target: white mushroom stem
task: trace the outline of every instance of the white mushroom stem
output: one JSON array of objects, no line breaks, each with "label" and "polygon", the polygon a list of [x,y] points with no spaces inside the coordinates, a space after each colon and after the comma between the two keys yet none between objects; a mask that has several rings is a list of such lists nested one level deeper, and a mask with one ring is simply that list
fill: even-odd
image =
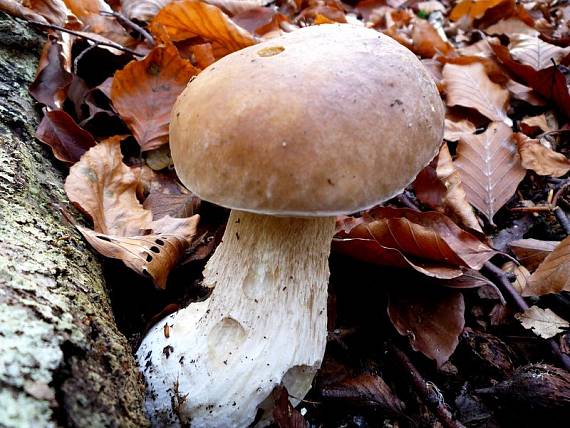
[{"label": "white mushroom stem", "polygon": [[310,388],[312,380],[322,361],[326,344],[327,326],[327,287],[329,275],[328,258],[335,225],[334,217],[299,219],[259,215],[233,210],[222,241],[204,270],[204,285],[215,288],[207,301],[192,304],[161,321],[148,333],[136,354],[147,383],[147,411],[156,426],[177,426],[189,423],[198,427],[244,427],[253,422],[260,407],[269,410],[273,403],[268,398],[275,386],[283,382],[292,397],[302,398]]}]

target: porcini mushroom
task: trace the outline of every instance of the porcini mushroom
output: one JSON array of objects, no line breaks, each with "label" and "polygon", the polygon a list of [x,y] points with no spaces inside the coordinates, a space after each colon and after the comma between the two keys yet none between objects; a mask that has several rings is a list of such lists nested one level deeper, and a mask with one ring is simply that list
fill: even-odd
[{"label": "porcini mushroom", "polygon": [[444,109],[434,82],[415,55],[390,38],[368,28],[331,24],[305,28],[239,51],[219,60],[191,81],[174,106],[170,128],[170,142],[174,164],[181,181],[201,198],[232,209],[223,240],[205,267],[203,284],[214,289],[208,301],[192,304],[161,321],[147,334],[136,355],[147,382],[147,410],[153,421],[160,426],[190,423],[194,426],[243,427],[253,422],[259,409],[270,409],[272,389],[283,382],[291,396],[301,400],[309,389],[323,358],[327,333],[327,311],[328,257],[335,228],[335,216],[367,209],[399,193],[436,154],[443,136]]}]

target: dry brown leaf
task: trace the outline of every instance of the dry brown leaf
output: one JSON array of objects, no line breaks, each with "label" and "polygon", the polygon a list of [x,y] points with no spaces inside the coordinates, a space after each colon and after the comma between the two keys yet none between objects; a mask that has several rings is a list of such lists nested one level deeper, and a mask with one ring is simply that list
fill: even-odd
[{"label": "dry brown leaf", "polygon": [[60,160],[69,163],[74,163],[78,161],[84,153],[97,143],[91,134],[76,124],[72,117],[62,110],[53,110],[51,111],[45,111],[44,115],[35,135],[37,139],[51,147],[55,157]]},{"label": "dry brown leaf", "polygon": [[558,129],[558,124],[556,119],[552,112],[549,112],[547,117],[547,114],[543,114],[536,116],[525,117],[520,123],[521,129],[525,134],[531,136],[535,136],[542,133],[554,131]]},{"label": "dry brown leaf", "polygon": [[506,87],[510,93],[513,98],[527,102],[532,105],[537,106],[544,106],[547,102],[541,97],[531,88],[513,80],[510,78],[506,85]]},{"label": "dry brown leaf", "polygon": [[445,140],[454,142],[458,141],[463,134],[473,134],[476,130],[475,126],[468,119],[463,119],[456,121],[446,117],[445,120],[444,138]]},{"label": "dry brown leaf", "polygon": [[248,32],[234,23],[230,18],[217,7],[203,3],[197,0],[181,0],[172,3],[163,8],[153,20],[150,26],[152,32],[158,26],[162,26],[172,41],[179,41],[198,36],[208,40],[218,43],[230,52],[238,50],[256,43],[255,38]]},{"label": "dry brown leaf", "polygon": [[[79,230],[88,242],[101,254],[106,257],[122,260],[128,267],[143,276],[150,277],[156,286],[163,289],[166,287],[166,283],[169,272],[181,261],[195,233],[199,217],[195,216],[190,218],[181,219],[183,222],[179,228],[174,227],[166,228],[154,225],[157,231],[148,235],[127,237],[102,234],[86,228],[78,226]],[[175,224],[170,217],[164,217],[169,225]],[[149,229],[153,229],[153,223],[149,223]]]},{"label": "dry brown leaf", "polygon": [[69,199],[93,220],[95,232],[109,235],[124,236],[135,236],[142,235],[141,229],[145,228],[152,220],[152,213],[144,209],[138,200],[136,194],[138,179],[128,166],[123,163],[120,147],[121,136],[116,136],[108,139],[91,148],[71,169],[64,186]]},{"label": "dry brown leaf", "polygon": [[498,34],[504,34],[510,36],[517,34],[524,34],[530,36],[538,36],[540,33],[532,27],[527,24],[523,21],[515,17],[509,17],[498,22],[490,26],[483,30],[487,34],[493,35]]},{"label": "dry brown leaf", "polygon": [[567,328],[570,327],[569,323],[549,309],[543,309],[537,306],[532,306],[522,313],[514,315],[519,320],[524,328],[531,330],[537,335],[545,339],[553,337],[562,332]]},{"label": "dry brown leaf", "polygon": [[0,11],[6,12],[13,16],[15,16],[25,20],[35,21],[40,23],[47,24],[48,22],[42,15],[25,6],[18,1],[14,0],[0,0]]},{"label": "dry brown leaf", "polygon": [[453,47],[447,42],[443,40],[437,30],[428,21],[420,19],[414,19],[412,33],[411,37],[413,42],[412,47],[412,51],[423,58],[432,58],[435,54],[446,55],[453,51]]},{"label": "dry brown leaf", "polygon": [[172,0],[121,0],[121,5],[123,12],[129,19],[142,21],[146,22],[151,20],[163,7],[172,2]]},{"label": "dry brown leaf", "polygon": [[83,30],[92,33],[98,34],[123,46],[127,45],[133,40],[130,36],[117,20],[111,17],[102,16],[99,12],[112,12],[111,7],[103,0],[64,0],[64,1],[70,12],[78,18],[85,26]]},{"label": "dry brown leaf", "polygon": [[456,21],[464,17],[475,19],[481,18],[488,10],[501,4],[509,0],[462,0],[453,8],[449,16],[452,21]]},{"label": "dry brown leaf", "polygon": [[530,138],[522,133],[515,133],[514,137],[521,159],[521,163],[524,168],[532,170],[539,175],[546,176],[561,177],[570,171],[570,160],[560,153],[558,153],[542,145],[539,140]]},{"label": "dry brown leaf", "polygon": [[526,296],[540,296],[551,293],[558,293],[562,291],[570,291],[570,237],[567,237],[547,256],[530,278],[524,294]]},{"label": "dry brown leaf", "polygon": [[64,26],[68,18],[69,11],[63,0],[23,0],[23,5],[30,8],[30,9],[44,17],[49,23],[60,26]]},{"label": "dry brown leaf", "polygon": [[458,144],[455,165],[460,172],[464,188],[469,202],[477,208],[492,223],[495,214],[514,194],[520,181],[524,178],[526,171],[521,165],[519,156],[515,145],[512,141],[512,130],[503,123],[493,122],[484,133],[477,135],[464,135]]},{"label": "dry brown leaf", "polygon": [[[482,230],[470,204],[467,200],[466,195],[461,182],[461,178],[453,163],[447,144],[443,144],[438,155],[434,173],[436,180],[443,185],[441,191],[439,186],[431,180],[423,179],[426,174],[425,168],[418,176],[414,184],[417,198],[430,207],[446,214],[461,224],[475,230],[482,232]],[[436,195],[431,195],[436,191]]]},{"label": "dry brown leaf", "polygon": [[518,293],[522,295],[524,290],[526,287],[529,278],[531,274],[525,267],[516,263],[512,261],[507,261],[501,268],[503,271],[511,273],[515,275],[515,280],[512,285]]},{"label": "dry brown leaf", "polygon": [[154,149],[168,142],[168,129],[172,107],[178,95],[183,91],[191,77],[198,72],[189,61],[182,59],[174,46],[170,46],[154,48],[143,60],[130,62],[125,68],[115,73],[111,90],[111,98],[114,107],[121,117],[131,129],[143,151]]},{"label": "dry brown leaf", "polygon": [[512,241],[509,246],[519,261],[530,271],[534,271],[551,252],[557,247],[560,242],[558,241],[545,241],[534,239],[519,239],[521,240]]},{"label": "dry brown leaf", "polygon": [[66,96],[67,89],[72,80],[71,67],[71,39],[67,36],[63,36],[59,38],[50,38],[44,46],[41,55],[35,80],[30,86],[29,91],[32,96],[39,102],[54,109],[61,109]]},{"label": "dry brown leaf", "polygon": [[456,278],[469,268],[478,270],[496,253],[471,234],[461,229],[445,215],[437,212],[417,212],[409,209],[379,208],[368,213],[365,217],[341,219],[337,235],[334,241],[334,248],[354,258],[375,264],[403,268],[411,268],[425,275],[445,279]]},{"label": "dry brown leaf", "polygon": [[494,121],[503,122],[509,126],[512,126],[512,121],[507,115],[506,110],[510,92],[499,85],[492,82],[486,74],[484,65],[478,62],[464,65],[450,64],[445,64],[443,71],[444,82],[446,87],[447,103],[450,106],[461,106],[475,109],[488,118]]},{"label": "dry brown leaf", "polygon": [[459,342],[459,336],[463,330],[465,322],[464,315],[465,306],[462,292],[452,289],[412,286],[390,288],[388,314],[393,325],[400,334],[408,338],[413,349],[436,361],[438,367],[445,363],[453,353]]},{"label": "dry brown leaf", "polygon": [[540,70],[553,66],[553,60],[557,63],[561,62],[562,58],[570,53],[570,48],[563,48],[545,42],[537,36],[531,36],[524,34],[516,34],[510,38],[510,52],[513,58],[523,64],[531,66],[534,70]]}]

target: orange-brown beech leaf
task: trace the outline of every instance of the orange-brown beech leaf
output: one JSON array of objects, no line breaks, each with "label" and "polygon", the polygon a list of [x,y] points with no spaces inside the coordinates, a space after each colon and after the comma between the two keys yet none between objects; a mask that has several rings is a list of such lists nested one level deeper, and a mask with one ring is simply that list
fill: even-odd
[{"label": "orange-brown beech leaf", "polygon": [[528,65],[516,61],[512,58],[508,48],[497,43],[489,43],[499,61],[526,85],[534,89],[540,95],[554,102],[560,111],[568,118],[570,118],[570,93],[566,84],[566,78],[556,65],[538,71]]},{"label": "orange-brown beech leaf", "polygon": [[484,65],[478,62],[465,65],[445,64],[443,70],[443,74],[447,98],[447,105],[452,106],[460,106],[472,108],[493,121],[503,122],[509,126],[512,126],[512,121],[507,115],[506,110],[509,97],[509,91],[497,84],[492,82],[486,74]]},{"label": "orange-brown beech leaf", "polygon": [[524,296],[540,296],[551,293],[558,293],[562,291],[570,291],[570,236],[561,241],[558,245],[544,260],[539,266],[537,270],[532,274],[524,291]]},{"label": "orange-brown beech leaf", "polygon": [[466,119],[455,120],[445,117],[444,140],[455,142],[458,141],[463,134],[473,134],[476,130],[475,126],[470,121]]},{"label": "orange-brown beech leaf", "polygon": [[14,0],[0,0],[0,10],[9,14],[13,16],[21,18],[21,19],[34,21],[46,24],[48,23],[46,19],[41,15],[29,8],[25,6],[18,1]]},{"label": "orange-brown beech leaf", "polygon": [[71,40],[65,36],[60,39],[50,38],[44,46],[40,60],[36,77],[29,89],[30,94],[39,102],[54,109],[61,108],[65,100],[67,88],[72,80],[70,55],[67,59],[66,54],[70,54],[70,49],[66,48],[65,44]]},{"label": "orange-brown beech leaf", "polygon": [[189,61],[182,59],[173,45],[163,47],[156,47],[141,61],[132,61],[121,70],[115,73],[111,90],[111,98],[114,108],[129,127],[143,151],[154,149],[168,142],[168,129],[172,107],[178,95],[183,91],[191,77],[198,72]]},{"label": "orange-brown beech leaf", "polygon": [[570,160],[560,153],[556,152],[551,149],[544,146],[536,139],[532,139],[521,133],[515,133],[514,137],[521,159],[521,163],[524,168],[532,170],[539,175],[546,176],[561,177],[570,171]]},{"label": "orange-brown beech leaf", "polygon": [[545,241],[534,239],[519,239],[521,240],[512,241],[509,246],[519,262],[527,268],[531,272],[535,270],[552,251],[557,247],[560,242],[558,241]]},{"label": "orange-brown beech leaf", "polygon": [[543,133],[548,132],[554,131],[558,129],[558,124],[556,119],[552,112],[547,113],[536,116],[532,116],[526,117],[520,121],[519,125],[524,134],[533,137]]},{"label": "orange-brown beech leaf", "polygon": [[459,223],[476,231],[483,232],[471,206],[468,201],[461,181],[461,177],[454,164],[447,144],[443,144],[438,155],[435,171],[437,179],[444,187],[444,191],[441,199],[438,204],[431,204],[429,198],[425,198],[425,195],[430,193],[430,189],[425,186],[418,191],[417,180],[415,184],[416,194],[421,201],[431,206],[432,208],[444,213]]},{"label": "orange-brown beech leaf", "polygon": [[316,25],[330,23],[347,23],[344,10],[335,6],[337,5],[331,2],[330,5],[324,4],[318,4],[305,8],[299,15],[297,19],[313,20]]},{"label": "orange-brown beech leaf", "polygon": [[443,40],[435,28],[428,21],[420,19],[414,19],[411,37],[413,42],[412,47],[412,51],[421,57],[426,58],[432,58],[435,54],[446,55],[453,51],[453,47],[447,42]]},{"label": "orange-brown beech leaf", "polygon": [[116,136],[108,139],[93,147],[71,168],[64,187],[69,199],[84,212],[90,216],[94,224],[94,230],[98,233],[121,236],[137,236],[142,234],[141,230],[152,221],[152,213],[142,207],[136,196],[136,191],[138,184],[138,179],[131,169],[123,163],[120,147],[121,136]]},{"label": "orange-brown beech leaf", "polygon": [[527,86],[513,80],[510,78],[506,85],[506,87],[509,91],[512,97],[512,98],[524,101],[532,105],[537,106],[544,106],[546,103],[544,99],[540,96],[531,88]]},{"label": "orange-brown beech leaf", "polygon": [[[150,277],[156,286],[163,289],[166,287],[166,283],[169,272],[181,261],[195,233],[199,217],[196,216],[179,221],[177,227],[166,228],[157,225],[158,222],[150,223],[149,227],[154,233],[148,235],[127,237],[102,234],[77,225],[79,230],[88,242],[101,254],[106,257],[122,260],[128,267],[143,276]],[[164,217],[170,226],[174,224],[169,217]],[[159,230],[154,231],[154,227]]]},{"label": "orange-brown beech leaf", "polygon": [[552,66],[553,62],[560,63],[563,58],[570,53],[570,48],[564,48],[550,44],[544,41],[537,36],[531,36],[523,34],[517,34],[510,37],[510,53],[513,58],[523,64],[531,66],[534,70],[541,70]]},{"label": "orange-brown beech leaf", "polygon": [[388,315],[398,333],[408,338],[413,349],[436,361],[438,367],[444,364],[454,352],[459,342],[459,337],[463,330],[465,323],[464,314],[465,306],[462,292],[457,290],[424,286],[408,286],[404,287],[391,287],[389,293]]},{"label": "orange-brown beech leaf", "polygon": [[151,20],[161,9],[173,0],[121,0],[120,2],[124,14],[130,19],[146,22]]},{"label": "orange-brown beech leaf", "polygon": [[84,153],[96,144],[94,137],[88,132],[75,123],[72,117],[62,110],[54,110],[52,111],[46,111],[36,132],[36,138],[45,144],[51,147],[55,157],[60,160],[72,164],[78,161]]},{"label": "orange-brown beech leaf", "polygon": [[163,8],[153,20],[150,27],[152,32],[156,26],[161,25],[165,30],[172,41],[179,41],[198,36],[211,41],[216,42],[231,52],[255,44],[256,40],[249,32],[235,24],[230,18],[217,7],[203,3],[197,0],[181,0],[172,3]]},{"label": "orange-brown beech leaf", "polygon": [[354,258],[374,264],[403,268],[411,268],[426,275],[443,279],[458,278],[467,268],[479,270],[496,252],[484,244],[473,235],[461,229],[446,216],[437,212],[417,212],[409,209],[377,208],[361,218],[340,218],[339,229],[333,244],[334,248]]},{"label": "orange-brown beech leaf", "polygon": [[502,123],[493,122],[484,133],[477,135],[467,135],[462,136],[458,145],[455,166],[459,170],[468,201],[474,206],[492,223],[495,214],[514,194],[520,181],[524,178],[526,172],[520,162],[520,158],[512,139],[512,129]]},{"label": "orange-brown beech leaf", "polygon": [[452,10],[449,17],[452,21],[457,21],[464,17],[475,19],[481,18],[488,10],[501,4],[509,0],[461,0]]}]

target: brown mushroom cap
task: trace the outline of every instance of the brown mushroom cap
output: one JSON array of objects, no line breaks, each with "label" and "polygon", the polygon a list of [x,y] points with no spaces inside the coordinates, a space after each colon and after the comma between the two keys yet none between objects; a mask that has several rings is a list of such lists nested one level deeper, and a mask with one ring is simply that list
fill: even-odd
[{"label": "brown mushroom cap", "polygon": [[414,54],[390,38],[370,29],[344,24],[331,24],[308,27],[244,49],[220,59],[193,79],[174,105],[170,129],[170,142],[174,164],[182,182],[203,199],[229,208],[266,214],[298,216],[326,216],[354,212],[371,207],[399,193],[436,154],[443,137],[444,108],[433,80]]}]

